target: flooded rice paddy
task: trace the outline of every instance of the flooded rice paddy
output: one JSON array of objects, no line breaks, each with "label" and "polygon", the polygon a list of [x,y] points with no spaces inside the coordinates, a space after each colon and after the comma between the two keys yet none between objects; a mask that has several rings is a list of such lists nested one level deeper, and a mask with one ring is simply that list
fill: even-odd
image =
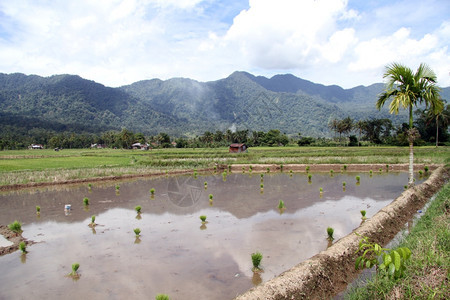
[{"label": "flooded rice paddy", "polygon": [[[8,224],[16,220],[22,222],[23,236],[37,243],[27,247],[28,253],[24,256],[18,251],[0,257],[0,299],[25,299],[29,298],[62,299],[154,299],[156,294],[165,293],[173,299],[231,299],[255,285],[268,280],[328,247],[326,227],[333,227],[336,240],[346,235],[361,224],[361,210],[366,210],[369,218],[401,194],[408,179],[407,173],[343,173],[336,173],[331,177],[329,173],[313,174],[310,183],[306,174],[265,174],[262,182],[259,174],[227,174],[225,181],[222,174],[145,179],[111,183],[95,183],[90,190],[87,185],[12,192],[0,194],[0,224]],[[252,273],[251,253],[258,251],[263,254],[262,265],[264,272],[259,274]],[[81,278],[75,280],[66,276],[75,262],[79,262]],[[279,200],[283,200],[286,207],[282,212],[278,208]],[[134,228],[141,228],[141,237],[135,238]],[[96,216],[94,229],[89,227],[92,215]],[[207,215],[207,224],[201,224],[200,215]],[[83,206],[84,197],[89,197],[90,206]],[[139,216],[134,209],[138,205],[143,208]],[[36,205],[41,207],[41,215],[36,215]],[[355,184],[357,174],[361,177],[360,185]],[[70,211],[63,210],[66,203],[71,205]],[[154,198],[150,194],[150,188],[155,188]],[[208,200],[211,193],[214,200]],[[116,193],[116,185],[121,188]]]}]

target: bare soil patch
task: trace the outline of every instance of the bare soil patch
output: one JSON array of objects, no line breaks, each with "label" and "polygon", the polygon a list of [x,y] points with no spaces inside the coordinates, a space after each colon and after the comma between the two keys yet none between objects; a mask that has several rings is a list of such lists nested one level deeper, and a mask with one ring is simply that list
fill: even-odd
[{"label": "bare soil patch", "polygon": [[0,256],[14,252],[18,250],[19,244],[22,241],[26,243],[26,245],[29,245],[33,243],[32,241],[29,241],[22,237],[21,233],[17,233],[9,229],[8,226],[4,225],[0,225],[0,235],[4,236],[6,239],[13,243],[14,244],[6,247],[0,247]]}]

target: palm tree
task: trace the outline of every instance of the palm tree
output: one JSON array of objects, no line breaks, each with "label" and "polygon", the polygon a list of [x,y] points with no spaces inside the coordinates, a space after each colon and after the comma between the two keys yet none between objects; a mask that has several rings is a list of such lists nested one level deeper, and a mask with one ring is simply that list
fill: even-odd
[{"label": "palm tree", "polygon": [[443,105],[439,95],[440,90],[436,84],[436,76],[432,69],[422,62],[415,73],[409,68],[399,63],[393,63],[387,66],[383,78],[387,78],[385,91],[380,95],[376,103],[376,107],[380,109],[388,99],[393,98],[389,106],[390,113],[398,114],[399,108],[402,107],[409,110],[409,147],[410,151],[409,160],[409,186],[413,186],[413,142],[418,137],[418,133],[417,129],[413,128],[413,107],[419,104],[425,104],[427,108],[429,107],[436,112],[442,110]]},{"label": "palm tree", "polygon": [[[439,133],[439,123],[441,123],[442,128],[447,129],[450,120],[449,109],[448,110],[449,106],[448,104],[445,109],[443,107],[440,111],[439,109],[435,110],[432,106],[430,109],[426,111],[426,119],[427,123],[430,123],[431,121],[435,120],[436,124],[436,147],[438,147]],[[447,102],[443,100],[442,100],[443,104]]]}]

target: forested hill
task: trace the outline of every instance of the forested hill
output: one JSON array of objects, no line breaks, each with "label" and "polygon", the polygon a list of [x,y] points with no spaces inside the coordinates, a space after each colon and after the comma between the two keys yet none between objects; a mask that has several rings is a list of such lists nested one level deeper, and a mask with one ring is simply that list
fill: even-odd
[{"label": "forested hill", "polygon": [[[224,79],[208,82],[200,82],[183,78],[176,78],[163,81],[158,79],[140,81],[130,85],[117,88],[106,87],[98,83],[73,75],[55,75],[50,77],[30,76],[22,74],[0,74],[0,125],[2,134],[31,134],[30,131],[43,130],[55,132],[97,133],[108,130],[120,130],[124,128],[150,135],[162,132],[180,136],[201,134],[206,131],[226,130],[230,128],[264,131],[277,129],[288,134],[301,134],[319,137],[331,134],[327,126],[329,120],[335,118],[339,119],[350,116],[354,119],[377,118],[389,117],[397,124],[403,122],[407,118],[388,115],[387,107],[380,112],[375,109],[376,96],[383,90],[383,84],[375,84],[368,87],[359,86],[352,89],[343,89],[338,86],[326,86],[310,82],[291,75],[277,75],[271,78],[257,77],[245,72],[236,72]],[[449,95],[449,88],[443,90],[443,95]]]}]

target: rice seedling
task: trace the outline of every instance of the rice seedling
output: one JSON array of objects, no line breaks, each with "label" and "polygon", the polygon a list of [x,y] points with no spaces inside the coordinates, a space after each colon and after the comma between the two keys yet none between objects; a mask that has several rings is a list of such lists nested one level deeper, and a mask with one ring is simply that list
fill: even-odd
[{"label": "rice seedling", "polygon": [[21,250],[23,254],[26,254],[27,253],[26,248],[26,243],[23,241],[19,243],[19,250]]},{"label": "rice seedling", "polygon": [[39,214],[40,214],[41,209],[40,206],[36,206],[36,213]]},{"label": "rice seedling", "polygon": [[262,183],[260,183],[260,189],[263,189],[264,188],[264,184]]},{"label": "rice seedling", "polygon": [[366,211],[365,210],[361,210],[360,212],[362,216],[362,219],[365,220],[366,218]]},{"label": "rice seedling", "polygon": [[343,170],[346,171],[347,169],[347,165],[343,165]]},{"label": "rice seedling", "polygon": [[278,208],[281,210],[281,209],[285,209],[285,205],[283,200],[279,200]]},{"label": "rice seedling", "polygon": [[261,261],[263,257],[263,255],[259,252],[254,252],[256,253],[252,253],[251,256],[253,267],[252,271],[256,272],[261,270],[260,265]]},{"label": "rice seedling", "polygon": [[228,172],[232,173],[231,172],[231,165],[228,165]]},{"label": "rice seedling", "polygon": [[83,202],[85,206],[89,205],[89,198],[85,197],[83,200]]},{"label": "rice seedling", "polygon": [[283,172],[284,165],[282,164],[280,164],[280,171]]},{"label": "rice seedling", "polygon": [[305,172],[309,172],[310,168],[310,166],[306,166],[305,170],[307,171]]},{"label": "rice seedling", "polygon": [[92,188],[92,184],[90,182],[88,185],[88,189],[91,190]]},{"label": "rice seedling", "polygon": [[157,296],[156,294],[155,300],[169,300],[169,296],[165,294],[158,294]]},{"label": "rice seedling", "polygon": [[332,169],[330,169],[330,175],[333,176],[334,174],[334,170]]},{"label": "rice seedling", "polygon": [[373,173],[372,169],[369,170],[370,177],[372,177]]},{"label": "rice seedling", "polygon": [[267,173],[270,173],[270,168],[268,166],[266,169]]},{"label": "rice seedling", "polygon": [[242,173],[245,173],[245,166],[243,166],[242,169]]},{"label": "rice seedling", "polygon": [[141,213],[141,209],[143,208],[139,205],[135,207],[135,211],[139,214]]},{"label": "rice seedling", "polygon": [[204,223],[206,222],[206,217],[207,219],[206,215],[201,215],[200,218],[203,224]]},{"label": "rice seedling", "polygon": [[390,171],[389,170],[389,164],[386,164],[386,172]]},{"label": "rice seedling", "polygon": [[118,191],[120,190],[120,185],[117,184],[115,187],[115,190]]},{"label": "rice seedling", "polygon": [[22,224],[16,220],[14,222],[9,224],[8,227],[10,230],[16,233],[18,233],[22,232],[21,226]]},{"label": "rice seedling", "polygon": [[206,191],[207,187],[207,182],[205,180],[204,184],[204,188]]},{"label": "rice seedling", "polygon": [[72,267],[72,272],[68,275],[74,277],[79,277],[78,270],[80,266],[80,264],[78,263],[74,263],[73,265],[72,263],[71,269]]},{"label": "rice seedling", "polygon": [[249,172],[252,172],[253,168],[251,164],[249,167]]},{"label": "rice seedling", "polygon": [[212,201],[213,199],[213,195],[211,194],[209,194],[209,200]]},{"label": "rice seedling", "polygon": [[291,176],[292,178],[293,172],[291,169],[289,172],[290,178]]},{"label": "rice seedling", "polygon": [[356,183],[359,184],[360,182],[360,176],[356,176],[355,179],[356,179]]},{"label": "rice seedling", "polygon": [[311,181],[312,177],[312,175],[310,174],[308,174],[308,181]]},{"label": "rice seedling", "polygon": [[423,171],[421,170],[418,171],[420,177],[424,176],[423,175]]},{"label": "rice seedling", "polygon": [[406,185],[404,185],[404,190],[407,190],[408,188],[408,186]]},{"label": "rice seedling", "polygon": [[198,173],[196,169],[194,169],[193,175],[196,180]]},{"label": "rice seedling", "polygon": [[427,173],[429,171],[429,167],[425,165],[424,168],[425,173]]},{"label": "rice seedling", "polygon": [[323,193],[323,188],[321,186],[319,189],[320,194],[321,193]]},{"label": "rice seedling", "polygon": [[93,215],[91,217],[91,224],[94,225],[95,223],[96,217],[97,216]]},{"label": "rice seedling", "polygon": [[138,237],[139,237],[141,232],[142,231],[138,228],[136,228],[133,230],[137,238]]},{"label": "rice seedling", "polygon": [[326,238],[330,241],[333,241],[334,239],[334,229],[332,227],[328,227],[327,229],[327,233],[328,237]]},{"label": "rice seedling", "polygon": [[153,188],[150,189],[150,193],[153,197],[155,193],[155,189]]},{"label": "rice seedling", "polygon": [[382,168],[379,168],[379,172],[381,173],[382,172]]},{"label": "rice seedling", "polygon": [[342,183],[343,187],[346,187],[346,182],[344,180]]}]

